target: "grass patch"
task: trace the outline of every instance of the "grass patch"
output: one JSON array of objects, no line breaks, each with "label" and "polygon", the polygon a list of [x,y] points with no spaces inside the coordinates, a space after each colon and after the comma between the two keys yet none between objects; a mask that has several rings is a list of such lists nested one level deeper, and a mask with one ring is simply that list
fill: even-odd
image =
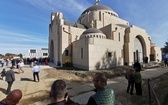
[{"label": "grass patch", "polygon": [[168,100],[167,102],[168,98],[168,73],[165,74],[155,79],[154,81],[157,81],[152,84],[156,87],[154,89],[156,93],[156,94],[159,99],[161,105],[168,105]]}]

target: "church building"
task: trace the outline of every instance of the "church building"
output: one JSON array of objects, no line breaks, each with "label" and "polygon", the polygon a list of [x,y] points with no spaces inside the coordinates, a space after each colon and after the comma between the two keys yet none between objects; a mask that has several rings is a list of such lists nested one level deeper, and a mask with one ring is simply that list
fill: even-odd
[{"label": "church building", "polygon": [[138,61],[142,63],[144,57],[148,57],[149,61],[161,61],[161,49],[153,44],[151,40],[151,36],[146,32],[146,30],[134,25],[130,25],[128,21],[121,19],[118,14],[109,7],[104,5],[100,5],[97,1],[94,5],[88,8],[81,14],[76,22],[72,22],[65,20],[62,12],[51,13],[51,22],[49,25],[49,57],[53,60],[56,65],[63,66],[67,64],[71,64],[75,67],[86,70],[109,69],[118,66],[127,65],[131,66],[134,62]]}]

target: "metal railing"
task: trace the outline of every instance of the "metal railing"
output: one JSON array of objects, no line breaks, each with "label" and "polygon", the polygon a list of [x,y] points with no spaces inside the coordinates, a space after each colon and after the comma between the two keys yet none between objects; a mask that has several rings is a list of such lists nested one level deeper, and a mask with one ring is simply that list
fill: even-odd
[{"label": "metal railing", "polygon": [[149,78],[148,80],[148,87],[149,101],[149,105],[153,104],[152,103],[151,98],[151,92],[153,94],[154,98],[155,101],[157,105],[161,105],[159,100],[154,90],[151,85],[150,80]]}]

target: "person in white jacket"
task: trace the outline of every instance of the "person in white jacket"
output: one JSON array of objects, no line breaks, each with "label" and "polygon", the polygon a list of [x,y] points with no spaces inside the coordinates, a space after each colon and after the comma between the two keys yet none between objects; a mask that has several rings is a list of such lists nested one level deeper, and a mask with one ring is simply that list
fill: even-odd
[{"label": "person in white jacket", "polygon": [[37,62],[35,62],[35,65],[32,69],[33,74],[34,82],[36,82],[36,76],[39,83],[40,80],[39,79],[39,73],[41,69],[40,70],[40,66],[37,65]]},{"label": "person in white jacket", "polygon": [[3,58],[1,61],[1,67],[3,67],[5,63],[5,60]]},{"label": "person in white jacket", "polygon": [[18,67],[19,73],[21,72],[24,73],[24,70],[22,69],[24,65],[23,61],[22,60],[18,63],[19,69]]}]

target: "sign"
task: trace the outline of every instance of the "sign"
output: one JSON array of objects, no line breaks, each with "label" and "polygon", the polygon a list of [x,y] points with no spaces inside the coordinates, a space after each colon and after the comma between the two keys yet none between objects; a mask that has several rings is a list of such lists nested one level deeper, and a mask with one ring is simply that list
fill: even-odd
[{"label": "sign", "polygon": [[69,58],[65,58],[65,63],[71,62],[70,61],[70,59]]}]

